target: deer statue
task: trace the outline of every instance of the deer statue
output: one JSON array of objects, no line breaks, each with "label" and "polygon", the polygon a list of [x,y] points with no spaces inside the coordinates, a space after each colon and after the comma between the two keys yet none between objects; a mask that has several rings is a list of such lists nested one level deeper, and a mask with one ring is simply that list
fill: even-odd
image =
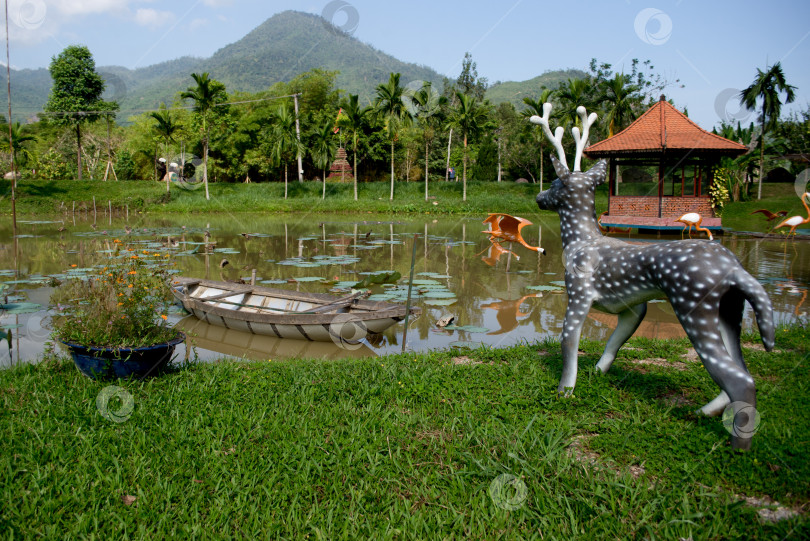
[{"label": "deer statue", "polygon": [[764,289],[741,265],[732,253],[720,244],[706,240],[684,240],[642,245],[632,244],[601,235],[595,215],[594,189],[605,181],[607,164],[602,159],[585,173],[580,167],[590,127],[596,120],[597,114],[586,115],[585,107],[576,108],[582,123],[582,133],[577,126],[571,129],[577,149],[573,169],[569,171],[561,141],[564,130],[559,126],[552,135],[548,121],[552,106],[547,102],[543,107],[543,116],[532,116],[530,121],[541,126],[558,153],[551,157],[558,178],[536,197],[540,209],[559,213],[568,300],[561,340],[563,367],[558,393],[569,396],[576,384],[578,344],[586,317],[591,307],[618,315],[618,325],[609,338],[595,369],[602,374],[608,371],[619,349],[637,329],[646,313],[648,301],[667,297],[703,364],[722,392],[698,411],[708,416],[735,414],[731,442],[734,449],[749,449],[755,426],[756,387],[742,356],[740,337],[744,301],[748,301],[753,308],[765,348],[770,352],[774,344],[774,328],[771,302]]}]

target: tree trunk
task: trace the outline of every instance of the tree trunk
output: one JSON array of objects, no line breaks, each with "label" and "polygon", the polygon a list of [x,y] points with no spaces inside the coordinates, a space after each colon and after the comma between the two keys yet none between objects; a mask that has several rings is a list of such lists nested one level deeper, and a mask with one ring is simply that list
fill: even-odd
[{"label": "tree trunk", "polygon": [[327,170],[323,169],[323,175],[322,180],[323,178],[322,196],[322,200],[325,200],[326,182],[326,171]]},{"label": "tree trunk", "polygon": [[498,139],[498,182],[502,181],[501,180],[501,141],[502,140]]},{"label": "tree trunk", "polygon": [[[167,160],[166,180],[166,184],[167,194],[170,193],[170,186],[169,163]],[[166,150],[167,156],[169,155],[168,146],[168,142],[167,140],[166,146]]]},{"label": "tree trunk", "polygon": [[467,143],[467,138],[465,133],[464,138],[464,145],[463,168],[463,202],[466,202],[466,177],[467,161],[468,157],[467,152],[468,152]]},{"label": "tree trunk", "polygon": [[759,162],[758,185],[758,193],[757,200],[761,199],[762,183],[764,168],[764,136],[765,132],[764,117],[764,111],[763,113],[763,120],[761,129],[760,140],[760,158]]},{"label": "tree trunk", "polygon": [[287,199],[288,195],[288,168],[285,162],[284,171],[284,175],[285,189],[284,198]]},{"label": "tree trunk", "polygon": [[392,137],[391,144],[391,174],[390,197],[390,201],[393,201],[394,195],[394,141]]},{"label": "tree trunk", "polygon": [[208,183],[207,166],[208,156],[208,135],[207,130],[205,134],[204,145],[203,173],[203,176],[206,200],[210,200],[209,190]]},{"label": "tree trunk", "polygon": [[354,178],[353,184],[354,192],[354,200],[357,201],[358,199],[357,182],[358,182],[357,159],[357,135],[355,131],[354,138],[354,154],[353,158],[354,164],[354,168],[353,172]]},{"label": "tree trunk", "polygon": [[82,153],[81,134],[81,130],[80,123],[77,123],[76,126],[77,143],[78,153],[78,180],[82,180]]},{"label": "tree trunk", "polygon": [[453,128],[451,128],[449,132],[448,143],[447,157],[446,164],[446,179],[444,180],[448,181],[449,179],[450,154],[452,138]]},{"label": "tree trunk", "polygon": [[539,177],[540,189],[541,193],[543,191],[544,165],[543,142],[541,138],[540,145],[540,173]]},{"label": "tree trunk", "polygon": [[426,138],[425,162],[425,200],[428,201],[429,193],[428,189],[429,175],[429,144]]}]

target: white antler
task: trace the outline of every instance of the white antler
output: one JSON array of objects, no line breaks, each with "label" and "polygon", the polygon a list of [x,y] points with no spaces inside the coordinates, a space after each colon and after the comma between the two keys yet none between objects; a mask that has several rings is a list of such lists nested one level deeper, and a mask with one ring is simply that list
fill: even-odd
[{"label": "white antler", "polygon": [[584,106],[579,106],[576,110],[582,122],[583,128],[581,137],[579,127],[572,128],[572,132],[576,145],[576,151],[573,171],[581,171],[581,160],[583,152],[586,147],[589,135],[589,127],[597,120],[597,113],[592,113],[588,116]]},{"label": "white antler", "polygon": [[556,148],[559,160],[566,168],[568,167],[567,162],[562,144],[562,137],[565,130],[561,127],[557,127],[554,134],[552,134],[549,124],[549,118],[552,107],[552,103],[544,103],[543,108],[543,115],[542,117],[534,115],[530,118],[530,122],[542,126],[544,132],[549,140],[554,146]]}]

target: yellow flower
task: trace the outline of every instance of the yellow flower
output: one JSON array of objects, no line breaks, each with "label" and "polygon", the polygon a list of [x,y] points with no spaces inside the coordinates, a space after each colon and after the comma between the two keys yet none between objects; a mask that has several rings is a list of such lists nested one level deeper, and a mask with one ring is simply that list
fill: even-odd
[{"label": "yellow flower", "polygon": [[160,317],[165,320],[167,320],[167,315],[161,315]]},{"label": "yellow flower", "polygon": [[129,284],[128,287],[128,288],[132,288],[133,286],[133,284]]}]

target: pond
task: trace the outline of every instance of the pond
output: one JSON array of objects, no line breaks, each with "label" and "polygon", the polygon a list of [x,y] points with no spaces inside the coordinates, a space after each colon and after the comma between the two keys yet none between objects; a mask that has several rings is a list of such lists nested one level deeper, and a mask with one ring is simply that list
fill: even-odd
[{"label": "pond", "polygon": [[[404,303],[415,242],[413,303],[422,313],[409,323],[406,350],[423,351],[459,346],[506,346],[560,335],[567,298],[562,287],[564,276],[558,217],[551,215],[526,216],[535,223],[522,230],[528,244],[546,248],[545,256],[516,245],[501,253],[489,243],[481,217],[430,217],[418,219],[371,215],[282,215],[224,214],[162,218],[132,216],[127,220],[72,221],[20,221],[15,245],[9,221],[0,230],[0,280],[8,286],[3,293],[9,300],[43,305],[1,315],[0,324],[14,329],[11,352],[4,341],[0,346],[0,366],[37,360],[49,342],[48,277],[61,274],[72,265],[85,269],[101,261],[114,238],[142,243],[152,249],[171,253],[182,276],[249,281],[255,268],[258,283],[297,291],[347,293],[347,287],[368,275],[384,271],[398,271],[403,276],[397,284],[373,287],[373,299]],[[251,335],[201,323],[193,317],[172,313],[171,321],[190,335],[190,347],[177,350],[180,356],[207,362],[225,355],[263,360],[298,357],[331,358],[370,356],[402,351],[403,323],[396,324],[383,334],[352,347]],[[807,296],[810,279],[810,241],[786,241],[727,234],[717,240],[732,250],[746,268],[764,285],[772,299],[777,323],[787,323],[808,315]],[[651,302],[648,314],[635,336],[666,338],[685,336],[667,301]],[[592,310],[582,336],[605,341],[616,324],[616,316]],[[633,235],[631,240],[651,243],[680,237]],[[439,318],[454,316],[455,330],[442,330],[435,325]],[[209,254],[203,249],[206,230],[215,246]],[[752,312],[746,304],[744,327],[753,328]]]}]

